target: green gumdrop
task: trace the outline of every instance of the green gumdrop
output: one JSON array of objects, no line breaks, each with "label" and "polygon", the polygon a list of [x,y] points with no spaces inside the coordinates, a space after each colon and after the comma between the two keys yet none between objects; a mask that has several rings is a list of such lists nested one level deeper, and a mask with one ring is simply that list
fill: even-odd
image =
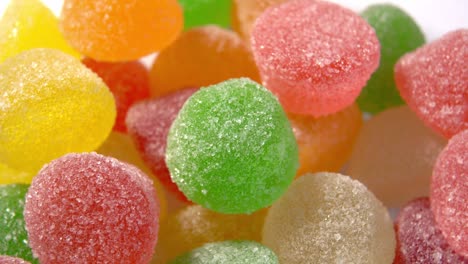
[{"label": "green gumdrop", "polygon": [[5,255],[18,257],[31,262],[32,263],[38,263],[38,260],[33,257],[32,251],[28,244],[27,231],[26,231],[23,213],[25,201],[25,197],[29,187],[29,185],[23,184],[9,184],[5,185],[0,185],[0,255]]},{"label": "green gumdrop", "polygon": [[211,24],[215,24],[226,28],[230,26],[231,5],[231,0],[179,0],[180,5],[183,7],[184,13],[184,29],[186,30],[193,27]]},{"label": "green gumdrop", "polygon": [[270,205],[284,193],[294,178],[298,165],[298,148],[287,117],[275,96],[262,86],[246,78],[233,79],[201,89],[189,98],[171,127],[167,140],[166,161],[173,180],[189,199],[211,210],[223,213],[250,213]]},{"label": "green gumdrop", "polygon": [[416,23],[411,17],[398,7],[388,4],[377,4],[368,7],[360,14],[375,30],[381,45],[381,51],[380,66],[367,83],[357,100],[359,106],[363,112],[367,112],[375,114],[389,108],[404,104],[395,85],[393,69],[396,62],[404,54],[414,50],[425,43],[425,38],[422,32]]},{"label": "green gumdrop", "polygon": [[221,263],[226,264],[278,264],[279,262],[277,257],[272,250],[261,244],[251,241],[223,241],[225,242],[209,243],[182,255],[173,260],[170,264],[217,264]]}]

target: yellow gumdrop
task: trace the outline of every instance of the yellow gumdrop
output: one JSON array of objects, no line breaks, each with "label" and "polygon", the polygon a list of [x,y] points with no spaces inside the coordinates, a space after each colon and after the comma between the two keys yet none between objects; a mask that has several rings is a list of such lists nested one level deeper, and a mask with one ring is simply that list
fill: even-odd
[{"label": "yellow gumdrop", "polygon": [[0,63],[9,57],[16,55],[21,52],[35,48],[54,48],[79,58],[79,53],[69,46],[59,30],[58,20],[50,10],[39,0],[12,0],[9,5],[0,21]]},{"label": "yellow gumdrop", "polygon": [[34,175],[32,174],[27,173],[18,171],[11,168],[10,168],[4,164],[0,164],[0,185],[5,184],[30,184]]},{"label": "yellow gumdrop", "polygon": [[81,63],[78,59],[54,49],[32,49],[10,58],[0,65],[0,131],[0,162],[5,164],[17,170],[35,174],[46,163],[67,153],[74,152],[87,152],[95,150],[108,136],[115,121],[116,111],[114,97],[102,80],[95,74]]}]

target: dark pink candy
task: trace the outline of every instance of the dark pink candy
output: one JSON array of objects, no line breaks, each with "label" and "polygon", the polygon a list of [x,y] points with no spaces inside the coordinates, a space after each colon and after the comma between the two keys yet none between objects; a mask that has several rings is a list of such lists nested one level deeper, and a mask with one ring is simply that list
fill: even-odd
[{"label": "dark pink candy", "polygon": [[31,263],[22,259],[9,256],[0,256],[0,264],[29,264]]}]

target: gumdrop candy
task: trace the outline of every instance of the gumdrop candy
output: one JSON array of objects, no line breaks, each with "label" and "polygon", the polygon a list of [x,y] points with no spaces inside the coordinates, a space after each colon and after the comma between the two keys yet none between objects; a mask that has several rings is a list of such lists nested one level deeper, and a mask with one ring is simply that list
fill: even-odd
[{"label": "gumdrop candy", "polygon": [[0,163],[0,185],[3,184],[16,184],[14,183],[23,184],[29,184],[34,176],[34,174],[18,171]]},{"label": "gumdrop candy", "polygon": [[31,263],[22,259],[14,257],[2,255],[0,255],[0,264],[31,264]]},{"label": "gumdrop candy", "polygon": [[201,89],[188,99],[179,113],[170,130],[167,139],[166,160],[172,179],[188,199],[209,209],[223,213],[250,213],[270,205],[284,193],[294,177],[298,164],[298,148],[290,125],[286,115],[276,97],[262,86],[246,78],[233,79]]},{"label": "gumdrop candy", "polygon": [[230,0],[206,0],[202,1],[196,0],[178,0],[184,11],[184,29],[186,30],[198,26],[209,25],[207,24],[218,25],[224,27],[228,27],[230,22],[231,2]]},{"label": "gumdrop candy", "polygon": [[371,75],[379,66],[380,48],[379,42],[373,29],[367,22],[352,11],[332,3],[324,1],[308,0],[292,0],[280,5],[268,8],[256,21],[252,33],[251,44],[254,57],[262,78],[263,84],[277,96],[287,112],[310,115],[317,117],[337,112],[351,105],[355,100]]},{"label": "gumdrop candy", "polygon": [[3,94],[0,101],[0,162],[14,169],[35,174],[46,163],[69,152],[81,152],[94,150],[102,143],[111,131],[115,118],[115,103],[112,94],[100,78],[74,58],[57,50],[49,49],[33,49],[10,58],[0,65],[0,86]]},{"label": "gumdrop candy", "polygon": [[440,134],[448,138],[468,128],[468,69],[466,65],[468,38],[468,29],[463,29],[447,33],[439,39],[403,56],[397,63],[394,70],[396,84],[402,97],[411,108],[426,124]]},{"label": "gumdrop candy", "polygon": [[176,39],[183,26],[183,16],[181,7],[176,0],[140,0],[136,1],[116,0],[65,0],[61,11],[60,26],[66,40],[81,53],[87,56],[100,61],[123,61],[134,60],[149,54],[163,49]]},{"label": "gumdrop candy", "polygon": [[84,153],[80,154],[68,154],[53,161],[44,167],[34,179],[27,193],[24,214],[30,245],[34,253],[41,263],[74,263],[78,260],[84,263],[149,263],[157,240],[158,228],[158,204],[152,182],[148,177],[135,167],[112,158],[93,153]]}]

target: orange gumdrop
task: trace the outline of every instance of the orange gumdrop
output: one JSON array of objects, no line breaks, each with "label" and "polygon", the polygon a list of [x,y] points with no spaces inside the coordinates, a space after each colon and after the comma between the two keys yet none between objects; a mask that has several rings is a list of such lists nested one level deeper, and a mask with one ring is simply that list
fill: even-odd
[{"label": "orange gumdrop", "polygon": [[65,38],[72,46],[83,54],[94,59],[102,61],[117,61],[134,60],[151,53],[163,49],[176,39],[183,27],[183,16],[181,7],[176,0],[140,0],[136,1],[116,0],[65,0],[60,19],[60,26]]},{"label": "orange gumdrop", "polygon": [[260,82],[259,74],[255,63],[247,45],[241,39],[237,34],[229,30],[221,28],[217,26],[210,25],[210,26],[197,27],[182,33],[180,37],[167,48],[160,52],[154,63],[150,72],[152,96],[161,96],[184,88],[195,87],[200,87],[218,83],[231,78],[248,77],[255,81]]}]

